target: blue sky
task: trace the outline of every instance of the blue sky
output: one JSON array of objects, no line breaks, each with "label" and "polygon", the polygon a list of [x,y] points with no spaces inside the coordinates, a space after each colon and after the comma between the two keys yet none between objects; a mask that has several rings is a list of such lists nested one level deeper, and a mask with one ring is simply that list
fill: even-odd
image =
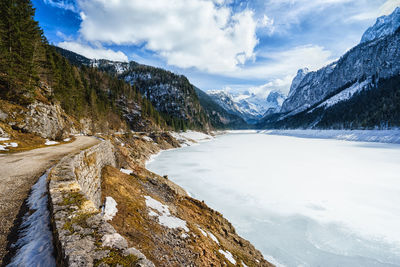
[{"label": "blue sky", "polygon": [[251,0],[244,1],[230,0],[54,0],[33,0],[37,18],[49,42],[92,58],[105,58],[122,61],[134,60],[140,63],[161,67],[187,76],[193,84],[204,90],[223,89],[240,92],[246,90],[263,95],[272,90],[280,90],[287,93],[292,79],[299,68],[307,67],[311,70],[315,70],[338,58],[359,42],[364,31],[373,24],[378,16],[390,14],[400,4],[400,0]]}]

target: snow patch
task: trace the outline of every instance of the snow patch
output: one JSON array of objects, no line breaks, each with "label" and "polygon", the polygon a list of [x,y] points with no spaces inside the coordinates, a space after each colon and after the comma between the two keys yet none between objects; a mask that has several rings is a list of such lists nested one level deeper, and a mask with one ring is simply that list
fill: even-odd
[{"label": "snow patch", "polygon": [[58,144],[58,142],[49,140],[46,139],[45,145],[50,146],[50,145],[54,145]]},{"label": "snow patch", "polygon": [[18,147],[18,144],[14,142],[10,142],[12,143],[4,143],[1,145],[0,146],[0,151],[8,151],[7,147],[11,147],[15,148]]},{"label": "snow patch", "polygon": [[11,139],[9,138],[0,137],[0,141],[7,141]]},{"label": "snow patch", "polygon": [[105,203],[102,212],[103,212],[103,216],[106,221],[111,220],[112,220],[118,211],[117,207],[116,209],[117,203],[112,197],[106,197]]},{"label": "snow patch", "polygon": [[210,135],[201,132],[191,131],[187,131],[185,132],[170,132],[171,136],[172,136],[180,142],[182,146],[190,146],[197,143],[209,141],[213,139],[214,139],[214,137]]},{"label": "snow patch", "polygon": [[189,238],[189,235],[185,233],[182,233],[181,236],[181,238],[186,239],[188,236]]},{"label": "snow patch", "polygon": [[128,170],[128,169],[121,168],[120,171],[121,172],[128,175],[130,175],[134,172],[132,170]]},{"label": "snow patch", "polygon": [[62,141],[67,142],[68,142],[72,139],[70,138],[66,138]]},{"label": "snow patch", "polygon": [[311,113],[314,109],[322,107],[327,108],[332,106],[340,102],[345,101],[351,98],[357,93],[363,90],[367,87],[367,85],[371,83],[371,79],[368,79],[360,83],[358,82],[354,83],[353,85],[337,94],[330,98],[325,101],[312,110],[308,111],[308,113]]},{"label": "snow patch", "polygon": [[148,142],[153,142],[153,139],[147,136],[143,136],[142,139]]},{"label": "snow patch", "polygon": [[198,227],[198,228],[202,234],[206,237],[209,236],[207,234],[202,228]]},{"label": "snow patch", "polygon": [[186,232],[189,232],[189,228],[186,225],[186,221],[180,219],[171,215],[169,209],[169,207],[156,200],[149,196],[145,196],[145,200],[147,208],[151,209],[153,209],[149,211],[149,216],[156,217],[158,217],[159,223],[160,224],[164,226],[173,229],[183,228]]},{"label": "snow patch", "polygon": [[47,207],[48,202],[47,187],[47,179],[48,171],[43,175],[42,175],[33,187],[30,196],[28,197],[27,204],[29,211],[24,216],[23,221],[18,232],[19,239],[11,247],[17,248],[17,252],[11,262],[8,266],[57,266],[53,254],[54,247],[53,249],[52,233],[50,227],[50,216]]},{"label": "snow patch", "polygon": [[210,232],[208,232],[208,234],[212,240],[218,244],[219,245],[220,244],[217,238]]},{"label": "snow patch", "polygon": [[225,258],[231,262],[232,264],[236,265],[236,261],[233,257],[233,256],[229,251],[225,251],[221,249],[217,251],[220,251],[218,252],[225,256]]}]

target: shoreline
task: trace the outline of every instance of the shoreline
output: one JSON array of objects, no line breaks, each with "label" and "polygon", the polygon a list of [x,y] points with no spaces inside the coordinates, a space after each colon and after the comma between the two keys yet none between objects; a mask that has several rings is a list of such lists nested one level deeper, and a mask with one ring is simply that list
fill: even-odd
[{"label": "shoreline", "polygon": [[271,135],[288,136],[302,138],[328,139],[357,142],[379,143],[392,144],[400,144],[400,129],[386,130],[321,130],[299,129],[293,130],[261,130],[256,133]]}]

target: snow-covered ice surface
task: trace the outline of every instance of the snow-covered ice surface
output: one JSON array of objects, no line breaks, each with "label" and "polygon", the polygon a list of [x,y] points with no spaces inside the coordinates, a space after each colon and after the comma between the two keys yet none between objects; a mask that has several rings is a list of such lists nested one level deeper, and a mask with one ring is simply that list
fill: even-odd
[{"label": "snow-covered ice surface", "polygon": [[186,224],[186,221],[180,219],[171,215],[169,209],[169,207],[156,200],[149,196],[145,196],[145,199],[146,205],[150,210],[148,215],[154,217],[152,216],[158,217],[159,223],[160,224],[166,227],[174,229],[181,228],[185,230],[187,232],[189,232],[189,229]]},{"label": "snow-covered ice surface", "polygon": [[48,201],[47,190],[47,173],[40,177],[37,183],[32,188],[32,190],[27,202],[29,210],[25,215],[19,230],[17,243],[13,244],[13,246],[18,249],[16,254],[8,266],[56,266],[55,259],[53,253],[52,233],[50,227],[50,221],[49,212],[47,206]]},{"label": "snow-covered ice surface", "polygon": [[349,141],[370,142],[389,143],[400,144],[400,129],[396,130],[272,130],[258,131],[259,133],[263,133],[271,135],[277,135],[290,136],[304,138],[334,139],[341,140]]},{"label": "snow-covered ice surface", "polygon": [[[251,132],[231,133],[217,136],[212,142],[163,152],[153,161],[147,164],[147,168],[157,173],[168,174],[169,178],[190,192],[197,199],[204,200],[213,208],[219,211],[232,222],[239,234],[249,240],[262,251],[265,257],[280,266],[400,266],[400,172],[400,144],[395,144],[399,137],[397,131],[374,131],[364,132],[337,131],[329,133],[324,132],[324,138],[340,138],[346,140],[392,142],[391,144],[344,141],[331,139],[302,138]],[[295,135],[303,137],[316,137],[315,132],[305,131],[297,131]]]}]

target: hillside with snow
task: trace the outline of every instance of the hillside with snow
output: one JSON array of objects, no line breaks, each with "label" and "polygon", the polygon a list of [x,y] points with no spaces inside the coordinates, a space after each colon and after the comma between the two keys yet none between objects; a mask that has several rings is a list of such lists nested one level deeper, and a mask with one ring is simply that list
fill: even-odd
[{"label": "hillside with snow", "polygon": [[378,18],[374,26],[370,27],[364,34],[360,44],[351,49],[338,60],[316,71],[311,72],[307,69],[300,69],[293,81],[289,93],[283,104],[279,114],[267,114],[260,122],[258,126],[262,128],[329,128],[352,129],[391,128],[400,126],[399,116],[400,112],[400,95],[398,89],[400,85],[400,8],[397,8],[391,15]]}]

